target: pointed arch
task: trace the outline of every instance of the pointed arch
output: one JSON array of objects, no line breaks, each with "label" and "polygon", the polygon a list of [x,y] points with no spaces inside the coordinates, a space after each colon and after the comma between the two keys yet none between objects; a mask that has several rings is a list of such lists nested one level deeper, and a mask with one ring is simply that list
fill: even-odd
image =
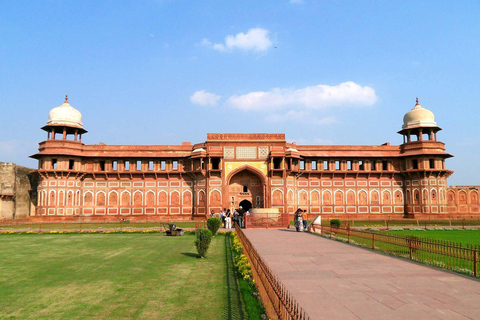
[{"label": "pointed arch", "polygon": [[283,205],[283,191],[277,188],[278,189],[272,190],[272,205],[275,206],[279,206]]},{"label": "pointed arch", "polygon": [[292,191],[291,189],[287,191],[287,202],[289,205],[293,205],[295,202],[293,189]]},{"label": "pointed arch", "polygon": [[186,206],[191,206],[192,204],[192,191],[190,190],[185,190],[183,193],[182,197],[183,205]]},{"label": "pointed arch", "polygon": [[311,205],[319,205],[320,203],[320,194],[318,190],[314,190],[310,192]]},{"label": "pointed arch", "polygon": [[130,206],[131,204],[131,195],[129,191],[126,190],[121,193],[121,200],[120,205],[123,206]]},{"label": "pointed arch", "polygon": [[210,191],[209,201],[209,205],[212,206],[221,206],[221,191],[217,189],[214,189]]},{"label": "pointed arch", "polygon": [[198,195],[198,205],[201,206],[205,206],[206,202],[206,195],[204,190],[199,190]]},{"label": "pointed arch", "polygon": [[458,193],[458,197],[459,201],[458,199],[460,205],[466,205],[467,203],[467,194],[465,190],[460,190]]},{"label": "pointed arch", "polygon": [[86,206],[93,206],[93,192],[91,191],[86,191],[84,194],[83,201],[83,205]]},{"label": "pointed arch", "polygon": [[431,204],[436,205],[438,202],[437,195],[437,191],[434,189],[432,189],[431,192]]},{"label": "pointed arch", "polygon": [[413,203],[415,204],[419,204],[420,202],[420,193],[418,189],[414,189],[413,194]]},{"label": "pointed arch", "polygon": [[479,199],[478,195],[478,191],[476,190],[472,190],[470,193],[470,204],[475,205],[479,204],[478,203],[478,199]]},{"label": "pointed arch", "polygon": [[166,191],[164,190],[160,190],[158,193],[158,195],[157,206],[162,207],[167,207],[168,205],[168,195]]},{"label": "pointed arch", "polygon": [[65,194],[64,190],[59,190],[58,193],[58,205],[59,207],[63,207],[65,204]]},{"label": "pointed arch", "polygon": [[55,190],[50,190],[49,194],[49,198],[48,205],[51,206],[55,206],[56,203],[55,202],[56,199],[55,194]]},{"label": "pointed arch", "polygon": [[379,192],[376,190],[371,190],[370,193],[371,205],[379,205],[380,203],[379,197],[380,199]]},{"label": "pointed arch", "polygon": [[67,199],[66,203],[68,207],[72,207],[74,203],[74,195],[73,190],[69,190],[67,193]]},{"label": "pointed arch", "polygon": [[351,189],[349,189],[346,194],[346,204],[349,205],[355,205],[355,192]]},{"label": "pointed arch", "polygon": [[382,204],[385,205],[391,205],[392,203],[391,194],[390,190],[383,190],[382,195]]},{"label": "pointed arch", "polygon": [[449,190],[447,193],[447,201],[448,205],[453,206],[455,205],[455,192],[453,190]]},{"label": "pointed arch", "polygon": [[106,200],[106,193],[103,191],[98,191],[96,195],[96,206],[105,206]]},{"label": "pointed arch", "polygon": [[145,195],[145,205],[149,207],[151,207],[155,206],[155,192],[151,190],[148,190]]},{"label": "pointed arch", "polygon": [[298,205],[304,206],[308,205],[308,195],[307,191],[306,191],[302,189],[298,193]]},{"label": "pointed arch", "polygon": [[235,169],[231,172],[229,174],[227,178],[227,185],[230,185],[231,181],[232,178],[238,173],[245,170],[250,172],[257,176],[261,179],[262,184],[266,184],[266,178],[264,173],[258,169],[254,167],[247,164],[245,164]]},{"label": "pointed arch", "polygon": [[396,205],[401,205],[405,204],[403,202],[403,198],[402,191],[400,190],[395,190],[394,195],[395,200],[394,201]]},{"label": "pointed arch", "polygon": [[331,205],[332,203],[332,194],[330,190],[324,190],[322,193],[322,201],[324,205]]},{"label": "pointed arch", "polygon": [[80,206],[81,197],[80,196],[80,192],[78,189],[75,194],[75,204],[76,206]]},{"label": "pointed arch", "polygon": [[363,190],[360,190],[358,194],[359,204],[362,205],[367,205],[368,203],[368,195],[366,191],[362,189]]},{"label": "pointed arch", "polygon": [[343,205],[344,203],[344,194],[342,190],[336,190],[334,194],[335,196],[335,200],[334,204],[337,205]]},{"label": "pointed arch", "polygon": [[428,189],[424,188],[422,191],[422,203],[424,204],[428,204],[429,202],[429,194]]},{"label": "pointed arch", "polygon": [[109,192],[108,199],[108,206],[114,207],[118,205],[118,192],[114,190],[113,190]]},{"label": "pointed arch", "polygon": [[176,190],[172,190],[170,194],[170,205],[173,206],[180,206],[180,195],[179,191]]}]

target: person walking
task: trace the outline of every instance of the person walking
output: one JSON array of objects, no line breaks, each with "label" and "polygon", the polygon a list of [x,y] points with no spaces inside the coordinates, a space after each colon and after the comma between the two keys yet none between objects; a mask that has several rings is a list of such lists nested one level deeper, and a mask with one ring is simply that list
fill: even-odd
[{"label": "person walking", "polygon": [[308,226],[307,219],[307,211],[305,210],[303,210],[302,215],[304,230],[305,231],[307,231],[307,224]]},{"label": "person walking", "polygon": [[242,206],[239,206],[238,213],[238,220],[239,226],[240,228],[244,228],[244,217],[245,211]]},{"label": "person walking", "polygon": [[224,228],[225,228],[225,218],[226,210],[224,207],[223,209],[220,213],[220,217],[219,217]]},{"label": "person walking", "polygon": [[228,209],[226,213],[225,222],[225,227],[226,229],[230,229],[232,228],[231,213],[230,209]]}]

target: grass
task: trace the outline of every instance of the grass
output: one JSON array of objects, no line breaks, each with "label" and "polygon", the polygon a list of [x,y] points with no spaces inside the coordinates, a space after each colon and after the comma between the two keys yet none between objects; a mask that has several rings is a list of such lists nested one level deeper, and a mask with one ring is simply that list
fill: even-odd
[{"label": "grass", "polygon": [[238,284],[231,275],[235,272],[226,250],[227,238],[224,234],[213,237],[206,259],[197,259],[193,235],[187,234],[181,237],[167,237],[163,234],[67,234],[57,235],[17,234],[13,235],[0,235],[0,309],[0,319],[97,319],[108,318],[131,319],[232,319],[241,314],[242,302],[238,294]]},{"label": "grass", "polygon": [[[413,244],[412,259],[418,262],[423,263],[469,275],[474,275],[474,258],[473,251],[469,250],[460,249],[474,246],[478,246],[480,239],[480,230],[443,230],[419,231],[413,230],[403,231],[375,232],[375,244],[372,240],[372,235],[351,230],[350,235],[350,243],[368,248],[375,246],[375,250],[406,258],[409,258],[410,254],[409,241],[398,238],[387,237],[390,235],[398,235],[404,238],[409,235],[439,240],[447,240],[451,242],[456,242],[455,246],[444,247],[434,244],[435,242],[429,244],[419,245]],[[341,241],[347,242],[347,235],[334,231],[334,238]],[[479,265],[477,256],[477,271],[480,271]]]},{"label": "grass", "polygon": [[[91,223],[93,222],[85,223],[70,223],[45,223],[41,224],[37,223],[31,224],[8,224],[0,225],[0,230],[12,230],[21,229],[37,231],[40,230],[65,230],[108,229],[142,228],[163,228],[164,223],[158,222],[107,222]],[[166,222],[165,225],[172,223],[181,228],[195,228],[195,221],[180,221],[178,222]]]},{"label": "grass", "polygon": [[441,240],[452,241],[458,243],[462,243],[463,246],[467,244],[472,245],[480,245],[480,230],[405,230],[403,231],[387,231],[387,234],[394,234],[403,236],[406,235],[414,235],[412,236],[431,238]]}]

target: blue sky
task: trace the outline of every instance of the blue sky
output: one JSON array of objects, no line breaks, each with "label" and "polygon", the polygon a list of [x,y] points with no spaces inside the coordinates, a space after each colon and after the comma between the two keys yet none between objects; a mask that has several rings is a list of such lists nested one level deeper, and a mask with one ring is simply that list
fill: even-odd
[{"label": "blue sky", "polygon": [[403,142],[398,132],[401,128],[404,114],[414,107],[417,95],[422,106],[434,112],[437,124],[444,129],[437,135],[455,157],[447,160],[447,168],[455,171],[448,184],[465,185],[480,184],[479,90],[480,60],[480,2],[476,1],[221,1],[176,1],[172,0],[118,1],[0,1],[0,160],[36,168],[36,161],[28,158],[47,136],[40,128],[46,124],[49,110],[63,103],[64,95],[68,92],[70,104],[82,113],[84,126],[89,132],[82,141],[89,144],[179,144],[183,141],[203,142],[208,132],[253,132],[286,133],[287,139],[302,144],[377,145],[387,142],[397,145]]}]

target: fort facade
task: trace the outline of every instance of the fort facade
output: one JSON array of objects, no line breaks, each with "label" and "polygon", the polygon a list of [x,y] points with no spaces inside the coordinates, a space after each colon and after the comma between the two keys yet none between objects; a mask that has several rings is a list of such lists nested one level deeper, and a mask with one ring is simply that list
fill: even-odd
[{"label": "fort facade", "polygon": [[447,187],[447,178],[454,172],[446,168],[445,160],[452,156],[445,151],[445,144],[436,138],[441,129],[435,122],[433,113],[417,103],[404,117],[402,129],[398,133],[404,138],[401,145],[330,146],[326,145],[299,145],[287,142],[284,134],[253,133],[249,134],[221,133],[209,133],[205,142],[192,144],[186,141],[180,145],[85,145],[81,139],[85,133],[80,112],[72,107],[66,98],[64,103],[50,111],[47,123],[42,129],[47,132],[47,139],[39,144],[39,151],[31,157],[38,159],[36,205],[33,215],[47,219],[75,217],[109,220],[134,218],[176,220],[204,219],[212,210],[217,213],[223,208],[278,208],[280,212],[293,214],[299,207],[314,215],[320,214],[325,217],[344,217],[349,219],[438,218],[472,217],[479,215],[478,187]]}]

